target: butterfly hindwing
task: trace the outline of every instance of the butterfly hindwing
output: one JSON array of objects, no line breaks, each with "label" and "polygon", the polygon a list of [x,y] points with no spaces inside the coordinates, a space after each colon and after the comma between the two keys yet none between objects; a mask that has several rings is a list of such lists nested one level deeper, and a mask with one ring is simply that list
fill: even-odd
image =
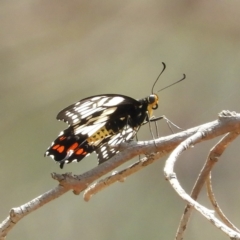
[{"label": "butterfly hindwing", "polygon": [[130,140],[133,139],[137,132],[137,130],[135,130],[129,126],[127,125],[122,131],[117,134],[112,136],[105,141],[107,142],[103,142],[95,151],[96,152],[99,164],[100,164],[108,160],[112,157],[117,153],[119,152],[118,145],[122,143]]},{"label": "butterfly hindwing", "polygon": [[60,165],[62,169],[64,162],[69,163],[75,160],[79,162],[82,159],[95,150],[95,146],[91,145],[90,146],[86,140],[86,137],[81,137],[74,134],[72,127],[69,127],[69,128],[60,133],[58,137],[47,150],[45,154],[45,156],[49,156],[53,158],[55,161],[60,162]]}]

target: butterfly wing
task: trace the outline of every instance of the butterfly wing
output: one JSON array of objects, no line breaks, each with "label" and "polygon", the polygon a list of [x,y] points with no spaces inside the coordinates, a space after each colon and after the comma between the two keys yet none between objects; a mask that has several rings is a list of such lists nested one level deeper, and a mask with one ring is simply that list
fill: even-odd
[{"label": "butterfly wing", "polygon": [[91,125],[96,122],[106,122],[110,117],[117,109],[121,105],[139,105],[139,102],[136,100],[127,96],[122,95],[110,94],[102,94],[104,95],[99,95],[86,98],[79,101],[69,106],[58,113],[57,118],[58,120],[62,120],[70,125],[77,125],[75,124],[84,125]]},{"label": "butterfly wing", "polygon": [[49,156],[55,160],[56,161],[60,163],[60,166],[62,169],[65,163],[69,163],[75,160],[79,162],[81,160],[85,157],[92,153],[96,148],[96,146],[88,144],[88,142],[82,136],[82,138],[74,134],[73,129],[74,128],[70,127],[69,128],[61,132],[59,136],[58,137],[47,150],[45,153],[45,156]]},{"label": "butterfly wing", "polygon": [[45,154],[52,157],[56,161],[60,162],[60,167],[63,167],[64,163],[68,163],[74,160],[79,161],[94,151],[97,151],[99,162],[100,163],[107,160],[117,153],[112,146],[128,140],[136,134],[136,128],[135,130],[126,124],[128,120],[128,115],[135,110],[134,109],[139,107],[140,103],[136,100],[127,96],[112,94],[105,94],[86,98],[73,104],[59,112],[57,119],[65,122],[70,125],[68,129],[64,130],[48,149]]},{"label": "butterfly wing", "polygon": [[130,140],[133,139],[139,129],[139,127],[136,129],[134,129],[128,125],[127,125],[122,131],[115,135],[113,135],[100,145],[95,151],[97,155],[99,163],[100,164],[108,160],[112,157],[119,152],[118,146],[119,144]]}]

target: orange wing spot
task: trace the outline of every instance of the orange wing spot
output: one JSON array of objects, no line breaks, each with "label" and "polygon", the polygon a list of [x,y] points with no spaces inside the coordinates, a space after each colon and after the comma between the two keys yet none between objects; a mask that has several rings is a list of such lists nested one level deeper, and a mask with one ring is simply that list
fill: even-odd
[{"label": "orange wing spot", "polygon": [[64,136],[62,136],[58,139],[61,141],[67,138]]},{"label": "orange wing spot", "polygon": [[64,151],[65,147],[64,146],[60,146],[57,150],[60,154],[61,153]]},{"label": "orange wing spot", "polygon": [[67,151],[76,149],[78,147],[78,143],[76,142],[70,146]]},{"label": "orange wing spot", "polygon": [[80,155],[82,154],[84,150],[82,148],[78,149],[75,153],[75,154]]},{"label": "orange wing spot", "polygon": [[52,149],[56,150],[60,145],[58,144],[53,146],[52,145]]},{"label": "orange wing spot", "polygon": [[82,155],[86,155],[87,153],[88,152],[83,152]]}]

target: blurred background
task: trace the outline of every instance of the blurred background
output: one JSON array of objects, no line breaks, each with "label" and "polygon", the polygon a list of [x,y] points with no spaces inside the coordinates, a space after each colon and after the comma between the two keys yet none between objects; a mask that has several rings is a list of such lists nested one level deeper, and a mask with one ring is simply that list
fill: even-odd
[{"label": "blurred background", "polygon": [[[1,136],[0,140],[1,154],[0,194],[1,198],[0,213],[1,222],[6,217],[11,208],[21,205],[56,186],[57,182],[51,179],[50,172],[81,174],[97,165],[95,153],[80,163],[68,165],[62,170],[49,158],[44,158],[43,154],[49,145],[67,125],[55,119],[58,112],[70,104],[88,96],[104,93],[119,93],[139,99],[149,95],[153,83],[162,69],[161,61],[166,63],[167,69],[161,77],[155,91],[181,78],[184,72],[187,76],[186,80],[160,93],[160,104],[155,116],[164,114],[177,125],[185,129],[215,120],[219,112],[224,109],[240,111],[239,101],[240,77],[240,1],[183,1],[152,0],[144,1],[99,1],[13,0],[0,2],[0,109],[1,115],[0,126]],[[117,183],[93,197],[89,203],[83,202],[82,195],[76,196],[70,192],[50,203],[21,220],[9,234],[8,239],[80,239],[84,240],[173,239],[184,207],[184,203],[165,180],[163,175],[164,159],[131,176],[123,183]],[[226,151],[213,171],[213,184],[217,199],[225,212],[236,224],[240,225],[239,210],[240,194],[239,185],[239,140],[237,139]],[[176,171],[184,189],[190,191],[210,149],[219,139],[213,140],[197,145],[182,156],[176,167]],[[218,230],[197,213],[194,213],[187,231],[185,239],[226,239],[225,235]],[[140,130],[139,139],[144,140],[151,139],[150,129],[146,126]],[[162,137],[171,133],[165,122],[161,121],[159,125]],[[198,200],[205,206],[211,208],[204,191]]]}]

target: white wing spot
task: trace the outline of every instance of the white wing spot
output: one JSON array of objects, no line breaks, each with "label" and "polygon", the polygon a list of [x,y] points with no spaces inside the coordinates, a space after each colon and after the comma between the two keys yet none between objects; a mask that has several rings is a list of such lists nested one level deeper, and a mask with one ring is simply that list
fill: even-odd
[{"label": "white wing spot", "polygon": [[84,107],[80,106],[81,107],[76,107],[74,110],[78,112],[83,111],[85,111],[89,109],[89,106]]},{"label": "white wing spot", "polygon": [[108,116],[104,116],[106,117],[98,118],[95,122],[94,120],[93,124],[103,123],[104,121],[104,123],[110,118]]},{"label": "white wing spot", "polygon": [[114,107],[104,110],[102,115],[109,115],[116,111],[117,107]]},{"label": "white wing spot", "polygon": [[101,96],[98,96],[94,97],[90,100],[93,101],[97,100],[101,98]]},{"label": "white wing spot", "polygon": [[117,97],[110,98],[110,100],[104,104],[102,105],[105,106],[114,106],[124,101],[124,98],[122,97],[117,96]]},{"label": "white wing spot", "polygon": [[79,123],[80,122],[78,118],[74,119],[73,120],[73,124]]},{"label": "white wing spot", "polygon": [[66,111],[66,115],[69,117],[70,117],[74,114],[73,113],[68,111],[67,113]]},{"label": "white wing spot", "polygon": [[105,123],[101,123],[101,124],[86,126],[85,127],[81,129],[82,128],[76,129],[75,134],[79,134],[80,133],[84,135],[85,134],[87,134],[89,136],[93,135],[95,132],[103,126],[105,125]]},{"label": "white wing spot", "polygon": [[130,140],[132,138],[133,134],[132,131],[131,134],[130,132],[126,138],[126,140]]},{"label": "white wing spot", "polygon": [[99,108],[95,109],[91,109],[89,112],[89,110],[82,113],[81,119],[83,119],[95,113],[96,112],[98,112],[104,109],[105,108]]},{"label": "white wing spot", "polygon": [[102,156],[103,154],[103,158],[109,157],[108,156],[107,151],[106,151],[104,152],[103,152]]},{"label": "white wing spot", "polygon": [[60,136],[64,134],[64,131],[61,131],[58,136]]},{"label": "white wing spot", "polygon": [[[81,104],[78,108],[81,108],[86,107],[92,104],[92,102],[91,101],[87,101],[87,102]],[[82,102],[77,102],[80,104]],[[77,105],[77,104],[76,103],[76,105]]]},{"label": "white wing spot", "polygon": [[106,150],[106,146],[103,146],[101,149],[102,152]]},{"label": "white wing spot", "polygon": [[99,101],[98,100],[97,105],[100,106],[104,104],[108,99],[108,97],[104,97]]},{"label": "white wing spot", "polygon": [[79,117],[77,115],[73,115],[72,118],[73,120]]}]

